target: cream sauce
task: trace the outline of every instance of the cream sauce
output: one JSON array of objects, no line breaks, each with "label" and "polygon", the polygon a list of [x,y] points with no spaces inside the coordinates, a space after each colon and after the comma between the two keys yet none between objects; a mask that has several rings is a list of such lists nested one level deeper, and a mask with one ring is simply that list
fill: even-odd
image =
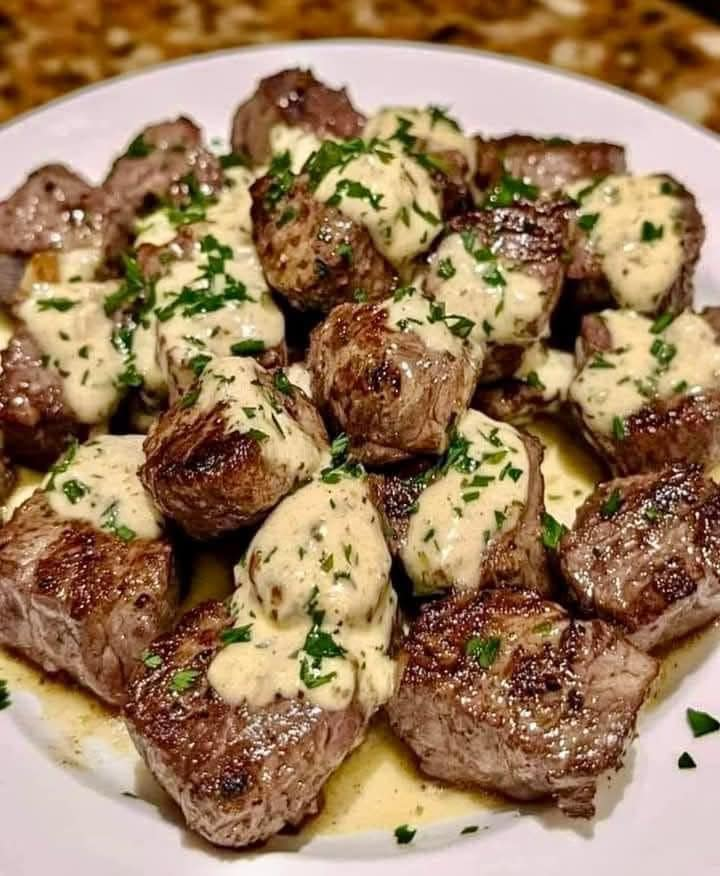
[{"label": "cream sauce", "polygon": [[549,347],[542,343],[534,343],[524,351],[520,366],[515,373],[515,377],[526,382],[534,388],[541,391],[543,400],[547,402],[565,401],[576,370],[574,356],[569,353]]},{"label": "cream sauce", "polygon": [[495,421],[477,411],[469,410],[458,422],[451,449],[462,448],[457,462],[440,475],[420,495],[415,513],[410,516],[407,538],[399,554],[417,593],[428,593],[452,587],[462,591],[476,589],[484,554],[498,537],[515,525],[526,504],[529,480],[529,461],[519,432],[509,425]]},{"label": "cream sauce", "polygon": [[[429,349],[442,352],[446,351],[457,357],[462,355],[467,346],[461,337],[450,330],[455,324],[450,315],[444,319],[434,317],[433,302],[421,294],[419,286],[414,285],[400,288],[392,298],[386,300],[382,305],[387,311],[386,326],[395,331],[409,331],[419,336]],[[473,348],[475,365],[479,367],[482,357],[482,348]]]},{"label": "cream sauce", "polygon": [[117,290],[118,283],[83,282],[37,283],[31,287],[29,295],[17,308],[17,313],[47,358],[47,365],[57,370],[62,382],[64,399],[81,423],[95,424],[107,419],[114,411],[120,399],[120,391],[117,380],[124,367],[123,357],[113,343],[114,324],[104,311],[105,298]]},{"label": "cream sauce", "polygon": [[446,312],[463,316],[474,323],[468,337],[471,348],[481,352],[486,343],[510,343],[527,344],[549,333],[548,322],[543,313],[546,304],[547,292],[537,278],[494,256],[491,251],[479,246],[472,235],[452,233],[443,240],[431,260],[431,267],[425,287],[437,302],[444,304]]},{"label": "cream sauce", "polygon": [[223,417],[228,433],[236,431],[255,437],[260,446],[263,457],[275,473],[284,472],[297,483],[308,478],[327,461],[327,447],[320,446],[285,410],[280,391],[273,388],[272,381],[267,388],[262,380],[269,375],[254,359],[246,357],[224,357],[210,360],[200,380],[199,393],[194,403],[200,410],[210,411],[220,404],[224,405]]},{"label": "cream sauce", "polygon": [[[651,314],[656,311],[663,296],[677,278],[683,261],[682,232],[682,202],[674,193],[674,187],[659,176],[609,176],[580,199],[579,222],[595,223],[589,232],[590,244],[599,257],[614,296],[620,306]],[[575,194],[593,183],[585,182],[572,187]]]},{"label": "cream sauce", "polygon": [[139,468],[144,462],[143,435],[105,435],[78,446],[72,445],[45,479],[43,485],[49,505],[63,519],[85,521],[128,542],[138,538],[151,539],[159,537],[162,531],[162,518],[152,503],[137,474]]},{"label": "cream sauce", "polygon": [[[365,140],[379,139],[388,141],[395,139],[395,135],[399,134],[401,145],[414,151],[426,152],[432,154],[445,151],[456,151],[462,154],[468,163],[468,175],[472,176],[475,166],[476,149],[473,139],[464,134],[459,124],[437,107],[418,108],[414,107],[387,107],[369,118],[362,135]],[[407,136],[417,138],[417,143],[412,145]]]},{"label": "cream sauce", "polygon": [[270,130],[270,147],[273,155],[289,152],[291,159],[291,169],[293,173],[299,174],[303,166],[312,153],[318,150],[322,141],[313,133],[298,126],[289,126],[282,124],[277,124]]},{"label": "cream sauce", "polygon": [[601,433],[623,437],[624,419],[656,399],[665,399],[677,393],[691,394],[720,385],[720,348],[710,327],[699,315],[684,312],[660,331],[660,324],[632,311],[607,311],[600,314],[610,333],[612,350],[591,357],[571,383],[569,398],[578,404],[589,427]]},{"label": "cream sauce", "polygon": [[289,380],[293,385],[299,387],[311,400],[313,396],[312,389],[312,375],[310,371],[304,363],[293,363],[284,369]]},{"label": "cream sauce", "polygon": [[399,270],[403,271],[412,259],[428,249],[433,240],[442,230],[442,207],[428,172],[413,159],[396,150],[391,145],[379,147],[360,154],[344,165],[332,168],[321,180],[314,193],[319,200],[332,203],[347,217],[366,227],[378,250]]},{"label": "cream sauce", "polygon": [[[161,395],[167,383],[182,388],[192,381],[201,362],[212,356],[228,356],[236,344],[254,344],[257,352],[278,346],[284,339],[284,317],[272,298],[250,235],[248,173],[243,167],[229,170],[238,181],[236,185],[223,191],[216,204],[206,209],[206,220],[190,226],[197,241],[191,257],[170,262],[165,273],[156,283],[157,307],[146,325],[137,328],[133,342],[137,370],[141,374],[146,389]],[[187,303],[173,306],[183,295]]]},{"label": "cream sauce", "polygon": [[342,709],[355,700],[369,713],[390,698],[396,683],[396,666],[388,654],[397,601],[389,579],[391,562],[378,515],[370,499],[366,478],[340,475],[335,483],[318,478],[288,497],[275,509],[251,541],[245,561],[236,567],[236,590],[231,604],[236,627],[249,627],[248,640],[226,646],[214,659],[207,674],[211,684],[226,701],[260,707],[278,697],[303,697],[328,710]]}]

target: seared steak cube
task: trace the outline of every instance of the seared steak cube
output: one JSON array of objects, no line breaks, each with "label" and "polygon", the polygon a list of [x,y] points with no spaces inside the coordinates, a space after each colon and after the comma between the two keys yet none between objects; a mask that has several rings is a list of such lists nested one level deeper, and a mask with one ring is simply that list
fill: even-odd
[{"label": "seared steak cube", "polygon": [[711,325],[702,316],[687,312],[673,318],[669,313],[653,321],[632,311],[605,311],[598,315],[584,317],[577,353],[579,371],[570,387],[569,399],[587,438],[604,458],[614,473],[628,474],[657,469],[671,461],[690,461],[710,465],[720,460],[720,346]]},{"label": "seared steak cube", "polygon": [[311,334],[308,363],[312,376],[313,396],[319,408],[337,428],[349,436],[352,455],[366,463],[381,464],[406,459],[412,455],[442,453],[446,446],[448,428],[467,406],[476,381],[476,367],[466,351],[462,340],[442,321],[428,322],[432,302],[425,299],[415,290],[407,288],[384,304],[340,305]]},{"label": "seared steak cube", "polygon": [[412,748],[424,773],[444,781],[500,792],[518,800],[549,799],[570,816],[590,817],[594,813],[593,800],[598,779],[604,771],[618,768],[634,731],[637,713],[657,672],[657,662],[626,641],[618,631],[603,621],[575,621],[559,606],[529,592],[491,590],[472,597],[456,596],[426,604],[401,643],[400,659],[406,662],[398,692],[387,707],[392,728]]},{"label": "seared steak cube", "polygon": [[142,455],[140,436],[108,436],[78,448],[72,447],[56,467],[47,484],[19,507],[0,531],[0,640],[50,672],[63,671],[111,705],[124,703],[127,682],[147,644],[171,624],[177,605],[177,589],[171,545],[162,535],[154,513],[135,473]]},{"label": "seared steak cube", "polygon": [[573,529],[562,538],[559,550],[562,572],[571,592],[581,609],[619,625],[635,645],[646,650],[673,640],[705,624],[720,614],[720,488],[704,475],[700,466],[677,463],[658,472],[617,479],[601,485],[579,510]]},{"label": "seared steak cube", "polygon": [[301,389],[292,385],[282,371],[271,374],[250,358],[210,358],[197,385],[187,390],[154,424],[145,442],[145,462],[139,474],[159,508],[195,538],[211,538],[258,521],[289,491],[311,476],[324,463],[328,437],[321,419]]}]

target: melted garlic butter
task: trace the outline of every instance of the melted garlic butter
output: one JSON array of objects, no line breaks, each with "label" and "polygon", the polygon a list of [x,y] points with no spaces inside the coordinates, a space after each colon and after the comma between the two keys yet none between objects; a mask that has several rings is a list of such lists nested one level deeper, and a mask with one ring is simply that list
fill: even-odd
[{"label": "melted garlic butter", "polygon": [[202,375],[198,395],[194,403],[200,410],[209,411],[219,404],[225,405],[223,416],[228,432],[239,431],[257,439],[263,456],[275,471],[282,470],[291,474],[297,482],[309,477],[327,461],[327,448],[319,446],[286,411],[282,401],[282,394],[267,380],[268,374],[254,359],[243,357],[224,357],[211,360]]},{"label": "melted garlic butter", "polygon": [[120,396],[117,380],[123,369],[123,357],[113,343],[114,324],[104,311],[105,298],[118,289],[118,283],[81,282],[37,283],[32,285],[29,296],[17,307],[17,314],[27,327],[47,359],[47,363],[56,369],[62,381],[64,399],[81,423],[95,424],[107,419],[114,411]]},{"label": "melted garlic butter", "polygon": [[566,400],[570,386],[575,375],[575,360],[572,354],[549,347],[542,343],[534,343],[525,350],[520,365],[515,373],[515,377],[529,383],[532,387],[541,391],[543,400],[549,402]]},{"label": "melted garlic butter", "polygon": [[136,538],[154,539],[161,535],[161,519],[138,477],[138,469],[144,462],[143,435],[105,435],[94,440],[70,449],[44,481],[47,500],[54,511],[64,519],[77,519],[87,521],[100,530],[105,530],[128,542]]},{"label": "melted garlic butter", "polygon": [[654,322],[632,311],[622,311],[605,311],[600,314],[611,335],[611,350],[591,356],[571,384],[569,398],[580,406],[584,420],[592,429],[608,435],[622,431],[622,420],[656,399],[668,398],[677,393],[699,393],[704,389],[720,385],[720,349],[712,329],[699,315],[684,312],[663,329],[661,320]]},{"label": "melted garlic butter", "polygon": [[[676,279],[683,261],[682,232],[682,202],[674,193],[674,186],[658,176],[609,176],[582,198],[579,213],[581,225],[583,216],[591,217],[586,222],[595,224],[589,232],[590,244],[598,255],[614,296],[620,305],[645,313],[654,313],[663,296]],[[585,181],[573,186],[574,194],[593,184]]]},{"label": "melted garlic butter", "polygon": [[331,201],[344,215],[367,228],[378,250],[400,271],[415,257],[425,251],[442,229],[442,207],[428,172],[413,159],[383,144],[382,148],[372,149],[359,155],[341,166],[332,168],[322,179],[313,194],[323,202]]},{"label": "melted garlic butter", "polygon": [[400,552],[404,566],[418,593],[428,593],[453,586],[459,590],[475,589],[484,554],[497,538],[515,525],[526,503],[529,479],[529,462],[520,434],[512,426],[492,420],[478,411],[470,410],[458,422],[452,450],[458,450],[457,461],[420,494],[416,512],[411,515],[406,541]]},{"label": "melted garlic butter", "polygon": [[277,155],[288,152],[291,158],[291,169],[293,173],[299,174],[303,166],[312,153],[320,148],[322,141],[313,133],[298,126],[290,126],[282,124],[276,124],[270,131],[270,147],[272,155]]},{"label": "melted garlic butter", "polygon": [[457,151],[467,159],[470,177],[474,171],[476,151],[473,139],[466,136],[457,122],[435,107],[422,108],[404,107],[386,107],[368,119],[362,137],[368,141],[374,138],[382,140],[394,140],[399,133],[400,143],[410,145],[409,137],[417,138],[419,144],[413,144],[412,149],[434,154],[445,151]]},{"label": "melted garlic butter", "polygon": [[325,709],[342,709],[356,699],[368,713],[389,699],[396,684],[396,666],[388,654],[397,601],[389,579],[391,562],[378,514],[371,502],[366,479],[341,475],[336,483],[314,480],[284,500],[271,514],[250,543],[245,562],[236,567],[236,591],[231,602],[235,626],[249,628],[249,641],[228,645],[212,661],[208,674],[209,681],[223,699],[231,703],[247,702],[259,708],[277,697],[303,697]]},{"label": "melted garlic butter", "polygon": [[[247,184],[239,183],[221,193],[217,204],[207,209],[206,221],[192,225],[197,242],[192,258],[171,261],[166,272],[156,283],[156,311],[146,325],[136,329],[133,346],[137,368],[148,390],[161,393],[169,382],[187,383],[193,376],[193,364],[201,357],[230,355],[235,344],[249,343],[257,345],[259,351],[280,345],[284,337],[284,317],[272,298],[248,229]],[[194,304],[172,306],[183,294],[189,299],[204,298],[210,305]],[[209,242],[209,234],[218,242],[216,247]],[[141,236],[138,243],[146,242]]]},{"label": "melted garlic butter", "polygon": [[[433,316],[433,302],[421,294],[417,285],[400,287],[393,297],[384,301],[382,305],[387,311],[386,325],[394,331],[410,331],[419,336],[429,349],[442,352],[446,351],[457,357],[461,356],[466,346],[461,337],[450,330],[454,323],[452,319],[438,319]],[[478,368],[482,360],[483,347],[468,348],[468,353],[473,352],[473,360]]]},{"label": "melted garlic butter", "polygon": [[432,266],[427,278],[426,288],[437,302],[444,304],[446,313],[471,320],[474,324],[468,336],[469,344],[476,350],[481,350],[486,343],[527,343],[546,334],[548,330],[547,319],[543,318],[547,293],[538,279],[496,258],[491,251],[478,245],[472,233],[451,233],[443,240],[432,258]]}]

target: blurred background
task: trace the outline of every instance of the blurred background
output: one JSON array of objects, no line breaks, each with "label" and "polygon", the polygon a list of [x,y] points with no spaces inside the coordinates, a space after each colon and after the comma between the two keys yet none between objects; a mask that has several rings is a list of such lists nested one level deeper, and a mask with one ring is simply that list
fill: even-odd
[{"label": "blurred background", "polygon": [[474,0],[451,2],[436,0],[109,0],[0,0],[0,122],[73,89],[168,59],[230,47],[286,40],[344,36],[409,39],[473,47],[534,59],[610,82],[667,105],[695,121],[720,131],[720,0],[681,3],[664,0]]}]

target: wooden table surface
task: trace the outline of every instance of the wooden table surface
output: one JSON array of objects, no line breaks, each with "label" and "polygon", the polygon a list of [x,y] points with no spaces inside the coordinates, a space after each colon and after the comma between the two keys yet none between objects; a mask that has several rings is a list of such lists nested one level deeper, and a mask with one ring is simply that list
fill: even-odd
[{"label": "wooden table surface", "polygon": [[639,93],[664,104],[689,117],[720,131],[720,26],[664,0],[457,0],[264,0],[48,0],[4,0],[0,7],[0,122],[59,95],[92,82],[169,59],[222,48],[283,40],[341,36],[392,37],[476,47],[537,60],[583,73]]}]

